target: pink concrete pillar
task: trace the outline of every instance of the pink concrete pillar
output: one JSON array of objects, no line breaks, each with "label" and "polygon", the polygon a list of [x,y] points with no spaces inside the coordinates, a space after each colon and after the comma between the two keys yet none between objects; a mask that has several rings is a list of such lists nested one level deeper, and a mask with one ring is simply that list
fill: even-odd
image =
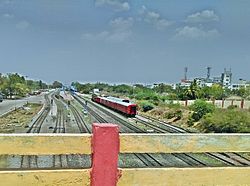
[{"label": "pink concrete pillar", "polygon": [[92,149],[92,158],[91,181],[91,186],[116,186],[118,179],[119,174],[118,167],[119,142],[119,130],[117,125],[111,124],[98,124],[94,123],[93,126]]}]

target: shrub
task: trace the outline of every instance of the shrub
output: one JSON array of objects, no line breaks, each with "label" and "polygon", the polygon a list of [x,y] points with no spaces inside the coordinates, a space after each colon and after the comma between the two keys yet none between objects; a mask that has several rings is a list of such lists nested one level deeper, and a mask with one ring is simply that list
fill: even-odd
[{"label": "shrub", "polygon": [[140,108],[143,112],[146,112],[153,109],[154,107],[154,105],[148,101],[142,101],[138,103],[138,104]]},{"label": "shrub", "polygon": [[178,103],[171,103],[167,104],[168,107],[174,109],[180,109],[181,107],[182,106]]},{"label": "shrub", "polygon": [[171,111],[168,112],[164,114],[164,118],[170,119],[174,117],[175,117],[175,112]]},{"label": "shrub", "polygon": [[235,109],[239,107],[236,105],[231,105],[226,108],[228,109]]},{"label": "shrub", "polygon": [[182,111],[178,109],[176,110],[172,110],[164,114],[164,118],[170,119],[175,118],[178,120],[182,118]]},{"label": "shrub", "polygon": [[250,114],[248,111],[233,109],[230,110],[218,109],[213,113],[208,114],[201,120],[200,127],[201,129],[206,132],[214,132],[218,133],[222,132],[231,133],[238,133],[236,132],[245,133],[243,132],[249,133],[250,131]]},{"label": "shrub", "polygon": [[190,106],[190,109],[195,112],[193,112],[190,119],[192,119],[192,122],[190,123],[198,121],[204,116],[208,113],[210,113],[214,112],[215,108],[215,106],[203,100],[196,100],[193,105]]}]

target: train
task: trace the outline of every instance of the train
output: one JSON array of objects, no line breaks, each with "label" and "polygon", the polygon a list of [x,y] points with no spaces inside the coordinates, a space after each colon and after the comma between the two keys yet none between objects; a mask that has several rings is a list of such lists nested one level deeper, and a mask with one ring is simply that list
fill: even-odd
[{"label": "train", "polygon": [[125,115],[130,117],[134,117],[136,115],[137,111],[136,112],[137,105],[133,103],[131,103],[128,99],[124,99],[108,96],[110,97],[104,97],[93,94],[92,97],[92,101],[93,101],[100,104],[112,109]]}]

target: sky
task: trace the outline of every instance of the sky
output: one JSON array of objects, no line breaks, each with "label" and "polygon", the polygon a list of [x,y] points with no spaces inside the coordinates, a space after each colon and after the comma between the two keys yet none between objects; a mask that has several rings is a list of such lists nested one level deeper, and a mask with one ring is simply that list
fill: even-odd
[{"label": "sky", "polygon": [[239,78],[250,80],[250,0],[211,0],[207,1],[193,0],[76,0],[0,0],[0,73],[6,73],[17,72],[24,75],[28,78],[50,82],[58,80],[66,84],[73,81],[88,82],[131,83],[143,83],[147,84],[161,82],[179,82],[184,76],[184,68],[188,66],[188,78],[201,77],[206,77],[206,67],[212,67],[210,76],[220,76],[225,67],[232,70],[233,79],[236,83]]}]

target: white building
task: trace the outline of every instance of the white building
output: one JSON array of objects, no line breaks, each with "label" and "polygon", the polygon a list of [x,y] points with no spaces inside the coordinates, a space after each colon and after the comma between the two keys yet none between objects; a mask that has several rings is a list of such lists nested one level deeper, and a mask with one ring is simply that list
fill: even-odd
[{"label": "white building", "polygon": [[221,78],[222,79],[222,83],[223,87],[230,87],[232,83],[232,75],[231,68],[228,72],[225,68],[224,70],[224,74],[223,72]]}]

